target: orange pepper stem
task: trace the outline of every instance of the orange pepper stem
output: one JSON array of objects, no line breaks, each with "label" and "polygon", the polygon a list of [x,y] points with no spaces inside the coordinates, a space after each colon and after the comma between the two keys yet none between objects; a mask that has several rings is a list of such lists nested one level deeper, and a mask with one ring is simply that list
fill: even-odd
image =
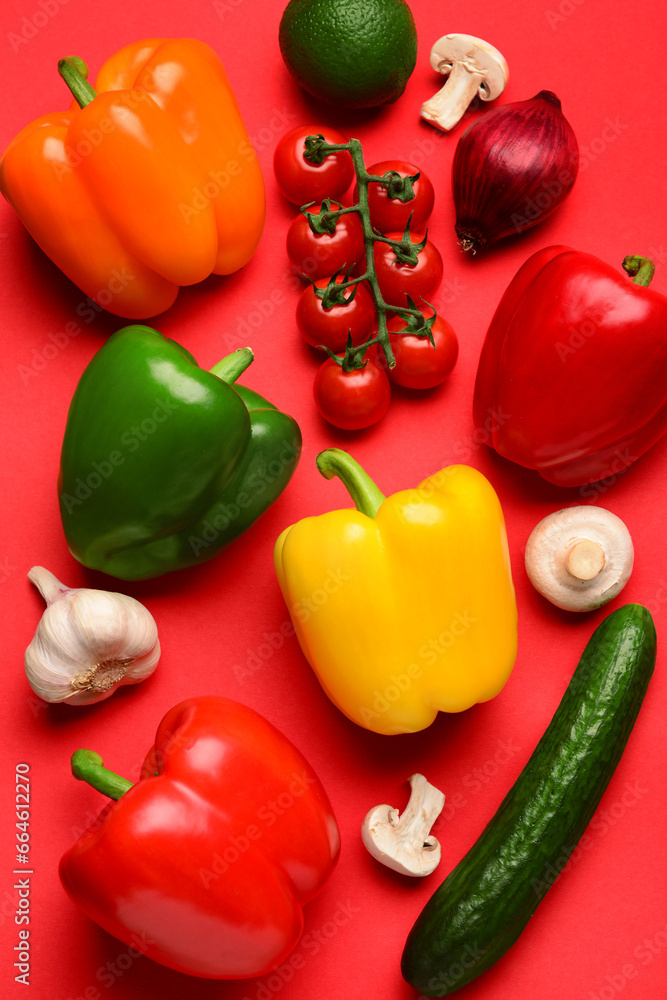
[{"label": "orange pepper stem", "polygon": [[86,80],[87,72],[87,65],[77,57],[67,57],[58,60],[58,71],[70,90],[75,99],[81,108],[92,102],[97,96],[96,92]]},{"label": "orange pepper stem", "polygon": [[316,464],[319,471],[325,478],[330,479],[337,475],[346,487],[358,511],[372,518],[377,514],[379,508],[386,498],[361,466],[346,452],[341,449],[331,448],[323,451],[316,456]]}]

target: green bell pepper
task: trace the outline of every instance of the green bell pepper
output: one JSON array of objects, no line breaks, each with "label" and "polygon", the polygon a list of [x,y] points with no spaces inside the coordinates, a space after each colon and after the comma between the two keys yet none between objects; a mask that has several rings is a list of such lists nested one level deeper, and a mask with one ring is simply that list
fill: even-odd
[{"label": "green bell pepper", "polygon": [[199,367],[189,351],[149,327],[134,324],[115,332],[93,358],[82,375],[71,402],[62,448],[58,492],[62,523],[70,551],[83,565],[124,580],[147,579],[208,560],[245,530],[277,499],[291,478],[300,457],[301,435],[297,423],[249,388],[232,384],[254,358],[248,347],[231,354],[208,372]]}]

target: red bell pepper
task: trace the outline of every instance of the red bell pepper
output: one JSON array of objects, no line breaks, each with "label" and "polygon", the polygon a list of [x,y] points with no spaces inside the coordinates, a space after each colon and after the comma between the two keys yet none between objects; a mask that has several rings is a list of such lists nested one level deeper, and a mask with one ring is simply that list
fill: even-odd
[{"label": "red bell pepper", "polygon": [[61,859],[60,878],[70,897],[105,930],[165,966],[196,976],[217,979],[238,979],[259,976],[279,966],[297,942],[303,926],[302,906],[318,893],[336,865],[340,835],[328,798],[312,768],[287,738],[256,712],[224,697],[206,696],[185,701],[169,711],[160,724],[153,749],[146,756],[138,783],[133,784],[105,769],[98,754],[83,749],[72,757],[73,773],[118,801],[108,804],[96,822]]},{"label": "red bell pepper", "polygon": [[474,420],[478,434],[500,454],[518,464],[537,471],[547,481],[564,487],[579,486],[613,476],[644,454],[667,431],[667,298],[647,287],[653,275],[654,265],[644,257],[626,257],[622,265],[635,280],[593,256],[560,245],[539,250],[524,263],[504,293],[489,327],[481,353],[474,392]]}]

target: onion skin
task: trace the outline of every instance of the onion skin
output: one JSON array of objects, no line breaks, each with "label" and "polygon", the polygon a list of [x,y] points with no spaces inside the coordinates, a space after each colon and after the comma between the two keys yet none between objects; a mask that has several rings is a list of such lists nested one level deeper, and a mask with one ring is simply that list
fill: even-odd
[{"label": "onion skin", "polygon": [[453,158],[452,183],[456,217],[455,229],[462,249],[474,253],[505,237],[519,233],[540,223],[553,213],[569,193],[577,176],[579,157],[578,143],[572,128],[562,112],[560,99],[550,91],[541,91],[532,99],[494,108],[470,125],[460,138]]}]

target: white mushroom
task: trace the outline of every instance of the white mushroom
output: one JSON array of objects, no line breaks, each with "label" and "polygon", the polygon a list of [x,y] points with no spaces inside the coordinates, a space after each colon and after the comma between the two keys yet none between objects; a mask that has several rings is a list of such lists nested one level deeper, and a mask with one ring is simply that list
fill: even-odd
[{"label": "white mushroom", "polygon": [[533,586],[554,605],[564,610],[585,611],[596,609],[613,599],[624,587],[632,571],[634,553],[632,539],[623,521],[608,510],[595,506],[585,505],[563,509],[548,515],[533,530],[526,545],[525,564],[527,573]]},{"label": "white mushroom", "polygon": [[443,131],[449,131],[460,119],[476,94],[484,101],[494,100],[504,91],[509,75],[507,62],[498,50],[481,39],[465,34],[449,34],[438,39],[432,48],[430,62],[433,69],[447,76],[446,83],[437,94],[423,104],[420,113],[421,117]]},{"label": "white mushroom", "polygon": [[441,861],[441,849],[438,840],[430,834],[431,827],[442,810],[445,800],[445,795],[429,783],[423,775],[415,774],[410,777],[411,793],[409,801],[402,815],[392,806],[384,804],[371,809],[364,819],[361,830],[363,843],[371,854],[387,867],[406,875],[420,877],[430,874]]}]

